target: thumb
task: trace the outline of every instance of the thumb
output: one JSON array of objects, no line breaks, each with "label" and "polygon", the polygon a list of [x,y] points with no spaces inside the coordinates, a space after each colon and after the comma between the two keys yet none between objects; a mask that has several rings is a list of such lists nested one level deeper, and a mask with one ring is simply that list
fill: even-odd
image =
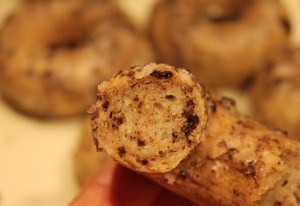
[{"label": "thumb", "polygon": [[156,200],[162,191],[164,190],[144,177],[137,174],[117,164],[112,161],[108,161],[91,180],[83,189],[78,195],[70,204],[70,206],[80,206],[91,205],[95,206],[99,205],[104,206],[124,206],[128,205],[133,206],[148,205],[152,205],[152,202]]}]

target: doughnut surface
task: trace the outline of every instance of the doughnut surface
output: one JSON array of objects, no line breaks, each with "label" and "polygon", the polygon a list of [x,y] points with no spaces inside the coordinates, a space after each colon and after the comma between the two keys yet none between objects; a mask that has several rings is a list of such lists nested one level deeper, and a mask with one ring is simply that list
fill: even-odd
[{"label": "doughnut surface", "polygon": [[205,0],[188,0],[184,1],[162,0],[155,8],[150,28],[152,38],[161,61],[173,65],[191,70],[198,80],[208,85],[215,86],[232,86],[240,85],[254,74],[258,70],[262,69],[269,60],[275,57],[287,46],[289,31],[289,23],[281,7],[276,0],[262,0],[240,1],[230,0],[226,1],[218,0],[211,1]]},{"label": "doughnut surface", "polygon": [[52,1],[38,1],[25,4],[9,18],[0,33],[0,83],[2,95],[17,108],[25,112],[36,116],[49,117],[65,116],[84,112],[95,99],[96,86],[102,81],[108,79],[121,67],[151,62],[153,54],[148,43],[141,36],[123,13],[117,7],[113,1],[103,0],[76,0],[68,1],[54,0]]},{"label": "doughnut surface", "polygon": [[287,52],[280,60],[279,60],[260,73],[252,89],[252,99],[254,111],[257,117],[264,123],[271,127],[286,130],[291,138],[300,139],[300,63],[300,49]]}]

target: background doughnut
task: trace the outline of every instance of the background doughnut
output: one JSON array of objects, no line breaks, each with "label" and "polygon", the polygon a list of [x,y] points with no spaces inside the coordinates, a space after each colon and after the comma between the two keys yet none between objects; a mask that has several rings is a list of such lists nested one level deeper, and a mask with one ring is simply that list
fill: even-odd
[{"label": "background doughnut", "polygon": [[38,1],[29,4],[25,4],[16,12],[8,18],[0,34],[0,85],[3,96],[17,108],[32,115],[49,117],[70,115],[84,112],[95,99],[96,84],[110,77],[122,67],[150,62],[153,58],[153,54],[149,45],[128,19],[118,8],[113,1],[102,0],[90,1],[81,0],[65,1],[55,0],[51,1]]},{"label": "background doughnut", "polygon": [[266,65],[270,59],[274,58],[287,46],[290,29],[288,20],[282,8],[277,1],[271,0],[258,1],[256,0],[244,2],[231,0],[227,1],[216,0],[212,2],[195,0],[180,1],[162,0],[158,4],[154,10],[150,27],[151,35],[161,61],[177,66],[184,67],[191,70],[196,76],[198,80],[209,85],[224,86],[239,85],[249,78],[258,70],[262,69]]},{"label": "background doughnut", "polygon": [[290,137],[300,139],[300,112],[299,108],[300,102],[300,49],[297,50],[289,51],[279,60],[260,73],[252,88],[252,100],[254,113],[262,122],[274,128],[279,128],[287,131]]}]

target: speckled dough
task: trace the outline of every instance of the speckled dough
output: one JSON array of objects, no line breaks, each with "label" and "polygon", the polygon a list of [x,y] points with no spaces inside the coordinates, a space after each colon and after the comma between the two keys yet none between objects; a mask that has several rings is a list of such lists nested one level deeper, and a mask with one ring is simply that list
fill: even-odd
[{"label": "speckled dough", "polygon": [[248,1],[228,0],[185,0],[187,1],[161,0],[154,10],[150,27],[151,35],[162,62],[164,62],[191,70],[198,80],[208,85],[219,86],[239,85],[249,78],[258,70],[262,69],[269,60],[274,58],[288,45],[288,37],[290,30],[288,21],[281,7],[276,0],[252,0]]},{"label": "speckled dough", "polygon": [[286,138],[282,131],[273,131],[262,125],[238,113],[235,108],[235,102],[231,99],[223,97],[219,100],[215,100],[198,84],[190,73],[182,69],[178,69],[162,64],[152,64],[142,67],[137,67],[121,72],[111,80],[103,83],[98,87],[98,102],[89,110],[97,148],[102,148],[116,160],[123,165],[146,176],[164,187],[201,205],[241,205],[245,206],[262,205],[299,205],[300,189],[299,161],[300,143],[294,140]]},{"label": "speckled dough", "polygon": [[148,44],[136,30],[129,20],[117,7],[113,1],[103,0],[75,0],[69,1],[54,0],[50,1],[37,1],[25,4],[9,18],[0,33],[0,84],[3,96],[19,109],[32,115],[49,117],[70,115],[84,112],[95,99],[96,85],[102,81],[111,77],[121,67],[147,63],[153,59],[153,54]]},{"label": "speckled dough", "polygon": [[288,51],[281,59],[271,65],[259,74],[257,79],[252,89],[252,100],[256,116],[264,123],[274,128],[280,128],[287,131],[290,137],[300,140],[300,67],[300,50]]}]

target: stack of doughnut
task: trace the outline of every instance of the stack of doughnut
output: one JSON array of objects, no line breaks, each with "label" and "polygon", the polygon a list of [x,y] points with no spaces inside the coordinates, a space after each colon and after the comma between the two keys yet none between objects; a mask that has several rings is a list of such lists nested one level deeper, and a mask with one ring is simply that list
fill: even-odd
[{"label": "stack of doughnut", "polygon": [[94,134],[96,149],[103,149],[120,164],[149,178],[166,188],[200,205],[241,205],[245,206],[294,205],[300,205],[300,143],[287,137],[280,130],[274,131],[238,113],[235,109],[233,100],[226,98],[218,100],[213,99],[202,85],[198,83],[189,71],[162,64],[150,64],[145,66],[140,66],[122,71],[109,81],[101,83],[98,89],[98,100],[91,108],[89,112],[92,122],[91,126]]},{"label": "stack of doughnut", "polygon": [[287,131],[290,137],[300,139],[300,67],[300,49],[295,49],[288,52],[280,59],[275,62],[258,75],[258,77],[253,86],[252,91],[253,110],[258,119],[267,125],[274,128],[280,128]]},{"label": "stack of doughnut", "polygon": [[165,0],[161,0],[154,10],[150,27],[151,35],[156,49],[161,61],[176,66],[184,67],[192,71],[198,80],[211,86],[239,86],[250,78],[257,71],[265,67],[269,61],[278,56],[287,46],[290,29],[288,20],[280,4],[275,0],[189,0],[183,1]]},{"label": "stack of doughnut", "polygon": [[[0,93],[19,110],[40,117],[59,117],[83,113],[90,104],[98,98],[89,111],[92,122],[86,120],[79,147],[75,156],[75,164],[79,182],[84,184],[110,156],[124,166],[146,176],[164,187],[201,205],[300,205],[300,178],[299,169],[300,143],[286,137],[282,130],[272,130],[238,113],[234,106],[235,102],[228,98],[214,99],[196,79],[210,86],[240,85],[268,65],[268,69],[261,73],[253,88],[254,108],[261,121],[274,128],[282,128],[288,130],[290,137],[299,138],[300,113],[298,108],[300,104],[300,51],[295,51],[286,55],[284,59],[277,58],[287,48],[290,29],[287,17],[276,0],[187,0],[183,1],[161,0],[155,8],[151,21],[150,32],[161,61],[190,69],[195,74],[196,78],[188,71],[171,67],[164,64],[139,66],[117,73],[112,80],[101,84],[97,93],[97,84],[108,79],[121,68],[150,62],[154,56],[149,44],[112,0],[26,0],[23,6],[9,18],[0,32]],[[96,147],[92,143],[91,126]],[[100,154],[96,151],[103,149],[107,152]],[[276,58],[276,64],[269,65]]]},{"label": "stack of doughnut", "polygon": [[[269,0],[261,1],[249,0],[251,1],[228,0],[201,0],[175,1],[161,0],[154,11],[152,18],[150,30],[154,43],[162,61],[189,68],[201,81],[209,85],[239,85],[256,73],[264,68],[287,47],[290,29],[288,20],[281,7],[277,1]],[[96,171],[101,165],[107,157],[103,153],[97,154],[96,150],[90,145],[91,141],[91,135],[88,130],[89,124],[85,123],[85,131],[82,136],[82,141],[77,151],[76,156],[77,173],[81,184],[87,181]]]},{"label": "stack of doughnut", "polygon": [[83,113],[95,99],[96,86],[102,81],[108,79],[121,67],[147,63],[153,60],[153,54],[149,45],[129,20],[118,8],[112,0],[75,0],[69,1],[53,0],[51,1],[33,1],[22,6],[13,14],[7,20],[0,32],[0,87],[3,97],[20,110],[31,115],[42,117],[57,117]]}]

